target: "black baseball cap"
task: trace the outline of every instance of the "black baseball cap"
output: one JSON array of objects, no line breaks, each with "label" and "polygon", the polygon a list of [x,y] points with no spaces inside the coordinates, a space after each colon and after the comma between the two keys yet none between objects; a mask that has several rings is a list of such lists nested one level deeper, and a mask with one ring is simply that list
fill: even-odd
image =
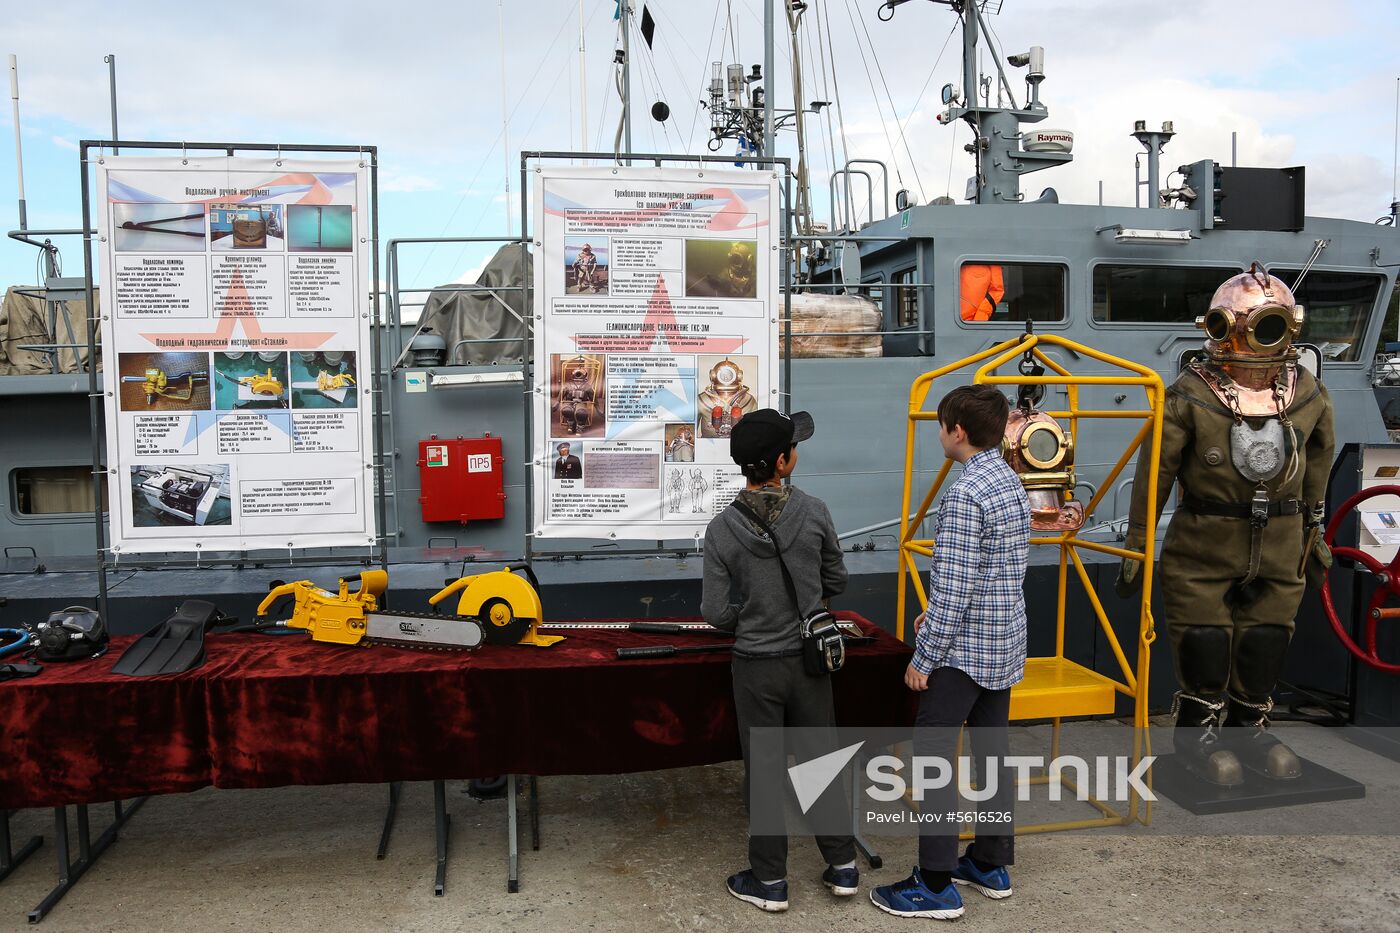
[{"label": "black baseball cap", "polygon": [[731,458],[741,466],[753,465],[775,459],[777,454],[786,452],[792,445],[811,438],[814,432],[814,421],[809,413],[802,411],[786,416],[773,409],[760,409],[743,416],[732,428],[730,436]]}]

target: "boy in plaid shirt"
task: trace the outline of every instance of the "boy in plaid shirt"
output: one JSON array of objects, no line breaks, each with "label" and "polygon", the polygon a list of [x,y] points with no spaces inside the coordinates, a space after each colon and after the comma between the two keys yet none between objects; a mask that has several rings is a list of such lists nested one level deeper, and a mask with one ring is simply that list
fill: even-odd
[{"label": "boy in plaid shirt", "polygon": [[[927,732],[916,742],[916,755],[935,755],[953,762],[958,728],[966,724],[978,758],[996,757],[996,794],[981,807],[984,815],[1011,814],[1015,792],[1013,772],[1006,767],[1010,688],[1022,678],[1026,652],[1026,614],[1023,591],[1030,537],[1030,507],[1021,481],[999,452],[1009,410],[1005,396],[993,386],[979,385],[952,389],[939,406],[940,440],[946,455],[964,465],[961,477],[944,492],[937,517],[927,611],[916,623],[915,653],[905,673],[904,684],[921,695],[916,727]],[[997,900],[1013,893],[1006,867],[1013,861],[1013,825],[1008,822],[977,822],[975,840],[960,859],[957,853],[957,822],[942,821],[920,836],[919,865],[908,880],[872,890],[872,901],[884,911],[901,916],[954,919],[965,912],[956,884],[966,884]],[[933,815],[960,809],[955,784],[925,794],[920,811]],[[989,777],[987,767],[978,766],[985,786]]]}]

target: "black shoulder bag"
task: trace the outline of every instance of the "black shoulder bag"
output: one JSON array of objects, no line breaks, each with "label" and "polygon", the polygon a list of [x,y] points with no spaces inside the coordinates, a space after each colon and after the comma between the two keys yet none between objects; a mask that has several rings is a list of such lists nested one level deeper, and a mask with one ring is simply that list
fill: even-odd
[{"label": "black shoulder bag", "polygon": [[773,544],[787,591],[799,621],[803,662],[807,673],[814,676],[829,674],[841,669],[845,659],[844,639],[834,616],[823,607],[805,616],[797,596],[794,583],[773,530],[754,510],[736,498],[733,503],[736,509],[760,526]]}]

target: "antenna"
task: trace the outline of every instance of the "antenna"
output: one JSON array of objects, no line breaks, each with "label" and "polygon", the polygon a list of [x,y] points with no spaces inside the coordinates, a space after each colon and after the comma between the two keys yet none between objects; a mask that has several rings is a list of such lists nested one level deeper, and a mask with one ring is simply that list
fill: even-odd
[{"label": "antenna", "polygon": [[18,84],[17,61],[16,55],[12,53],[9,56],[9,75],[16,149],[16,164],[18,176],[18,206],[19,228],[22,232],[27,229],[27,216],[24,184]]},{"label": "antenna", "polygon": [[1396,78],[1396,114],[1394,126],[1393,161],[1392,194],[1392,214],[1397,214],[1397,204],[1400,200],[1397,196],[1397,178],[1400,178],[1400,77]]}]

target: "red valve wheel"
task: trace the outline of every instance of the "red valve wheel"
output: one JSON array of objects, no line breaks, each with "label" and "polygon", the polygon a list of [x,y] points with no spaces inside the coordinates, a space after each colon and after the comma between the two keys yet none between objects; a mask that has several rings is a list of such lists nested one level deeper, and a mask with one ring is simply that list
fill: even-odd
[{"label": "red valve wheel", "polygon": [[1382,495],[1400,496],[1400,485],[1385,485],[1364,490],[1347,499],[1334,514],[1325,531],[1324,538],[1334,557],[1351,560],[1365,568],[1376,579],[1377,587],[1366,610],[1365,649],[1356,643],[1340,622],[1331,594],[1330,573],[1321,590],[1321,601],[1326,616],[1338,639],[1357,659],[1371,667],[1387,673],[1400,674],[1400,663],[1387,662],[1379,657],[1377,643],[1377,630],[1379,621],[1400,619],[1400,608],[1384,608],[1383,604],[1392,596],[1400,600],[1400,550],[1387,565],[1357,548],[1334,545],[1335,536],[1343,520],[1363,502]]}]

